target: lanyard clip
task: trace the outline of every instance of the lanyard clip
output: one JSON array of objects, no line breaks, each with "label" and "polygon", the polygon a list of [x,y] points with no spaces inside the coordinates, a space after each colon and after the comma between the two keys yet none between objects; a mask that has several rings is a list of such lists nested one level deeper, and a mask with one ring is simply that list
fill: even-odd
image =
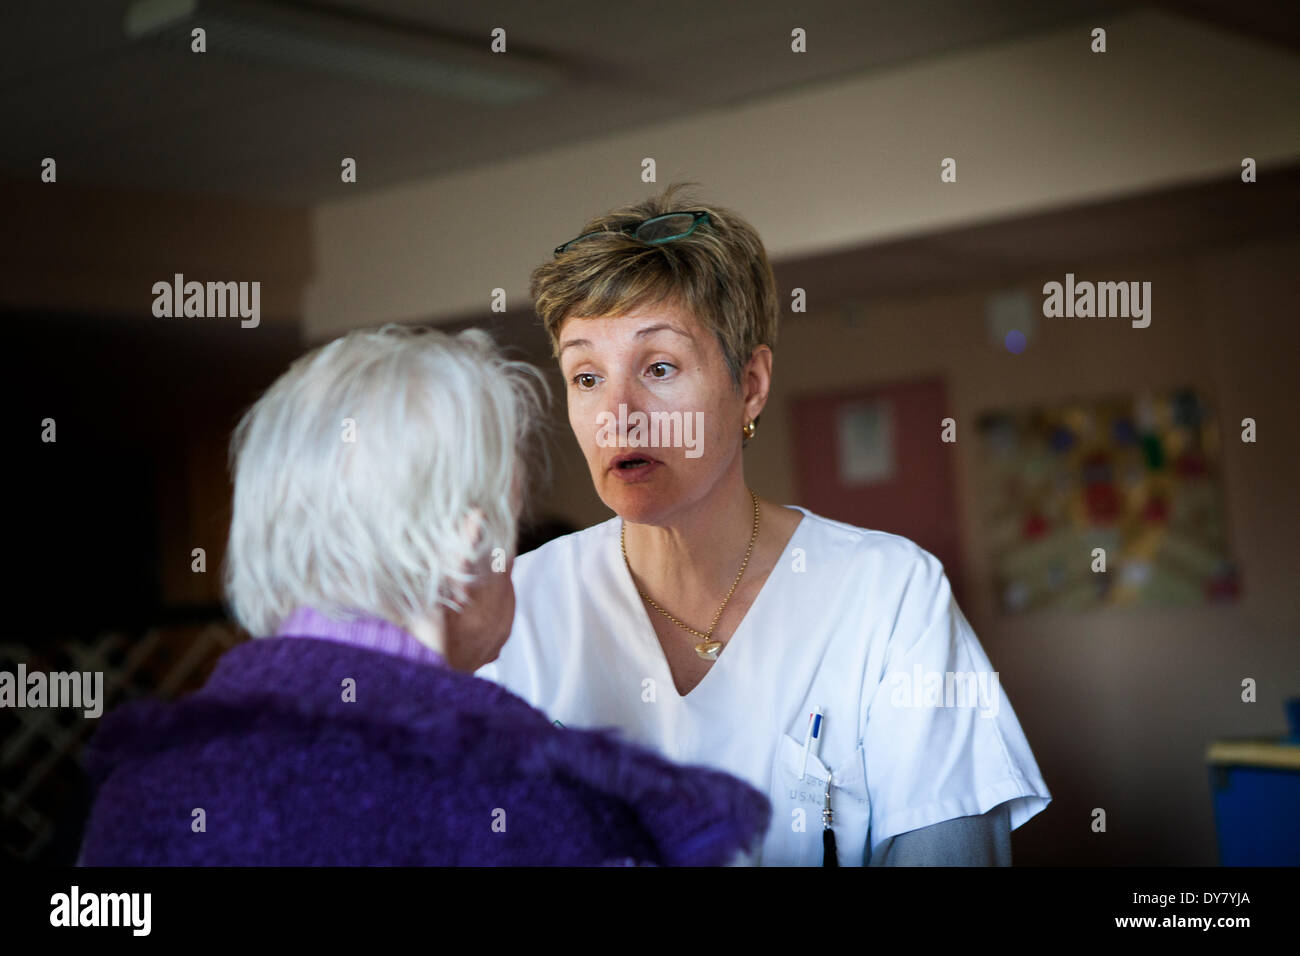
[{"label": "lanyard clip", "polygon": [[832,818],[832,813],[830,801],[830,794],[832,782],[832,774],[828,771],[826,783],[825,802],[823,813],[823,867],[839,867],[835,835],[831,824]]}]

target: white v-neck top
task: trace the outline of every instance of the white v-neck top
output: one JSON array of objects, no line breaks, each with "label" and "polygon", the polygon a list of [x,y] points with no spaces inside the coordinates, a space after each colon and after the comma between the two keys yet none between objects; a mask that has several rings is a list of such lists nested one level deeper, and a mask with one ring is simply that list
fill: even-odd
[{"label": "white v-neck top", "polygon": [[[774,813],[756,862],[766,865],[821,865],[822,809],[828,772],[832,780],[831,801],[840,865],[864,865],[875,847],[891,836],[1008,803],[1012,830],[1043,809],[1051,800],[1022,729],[973,630],[956,604],[940,561],[904,537],[831,521],[799,508],[804,517],[744,618],[707,674],[684,698],[678,695],[661,646],[620,554],[620,518],[559,538],[517,559],[513,573],[517,604],[513,630],[498,659],[476,675],[499,682],[567,727],[618,727],[627,738],[678,762],[722,768],[768,794]],[[804,754],[810,714],[819,706],[824,714],[819,752]]]}]

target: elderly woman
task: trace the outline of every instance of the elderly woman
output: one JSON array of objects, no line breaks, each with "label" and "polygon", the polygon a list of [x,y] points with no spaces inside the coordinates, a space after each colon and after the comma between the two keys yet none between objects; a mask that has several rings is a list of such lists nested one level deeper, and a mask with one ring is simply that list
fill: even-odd
[{"label": "elderly woman", "polygon": [[[940,561],[904,537],[850,526],[757,497],[746,482],[743,448],[755,435],[770,390],[779,308],[774,280],[760,237],[732,210],[687,201],[674,186],[662,195],[594,219],[533,273],[531,292],[566,380],[568,416],[599,496],[617,517],[522,555],[514,570],[518,603],[512,639],[496,662],[480,671],[570,726],[613,726],[675,760],[713,764],[768,792],[774,811],[757,863],[781,865],[1010,864],[1009,834],[1051,801],[1012,707],[997,692],[996,673],[954,600]],[[702,804],[691,813],[716,820],[719,809]]]},{"label": "elderly woman", "polygon": [[[537,371],[500,357],[484,333],[443,334],[388,327],[349,334],[298,360],[243,418],[233,442],[234,506],[227,560],[227,591],[237,618],[255,638],[227,652],[202,690],[176,703],[139,702],[105,718],[86,761],[98,788],[80,859],[83,865],[584,864],[616,863],[707,864],[729,863],[760,840],[770,812],[762,793],[715,770],[679,767],[605,733],[562,729],[514,695],[471,673],[496,657],[508,637],[514,605],[511,577],[519,490],[529,478],[524,447],[536,420]],[[703,805],[717,811],[707,819],[694,814]]]}]

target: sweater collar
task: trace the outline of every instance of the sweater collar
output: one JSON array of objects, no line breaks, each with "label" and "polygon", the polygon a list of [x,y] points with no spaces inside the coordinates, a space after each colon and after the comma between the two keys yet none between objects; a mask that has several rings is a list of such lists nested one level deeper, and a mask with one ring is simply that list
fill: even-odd
[{"label": "sweater collar", "polygon": [[400,627],[379,618],[360,616],[345,620],[329,616],[312,608],[299,608],[287,617],[277,632],[276,637],[305,637],[336,641],[358,647],[385,652],[410,661],[444,667],[448,666],[444,657]]}]

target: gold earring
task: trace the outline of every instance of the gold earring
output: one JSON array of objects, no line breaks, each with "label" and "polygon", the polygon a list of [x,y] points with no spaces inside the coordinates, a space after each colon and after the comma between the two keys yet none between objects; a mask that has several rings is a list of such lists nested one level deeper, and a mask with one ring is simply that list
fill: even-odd
[{"label": "gold earring", "polygon": [[746,441],[752,439],[756,431],[756,421],[750,420],[742,429],[742,433]]}]

